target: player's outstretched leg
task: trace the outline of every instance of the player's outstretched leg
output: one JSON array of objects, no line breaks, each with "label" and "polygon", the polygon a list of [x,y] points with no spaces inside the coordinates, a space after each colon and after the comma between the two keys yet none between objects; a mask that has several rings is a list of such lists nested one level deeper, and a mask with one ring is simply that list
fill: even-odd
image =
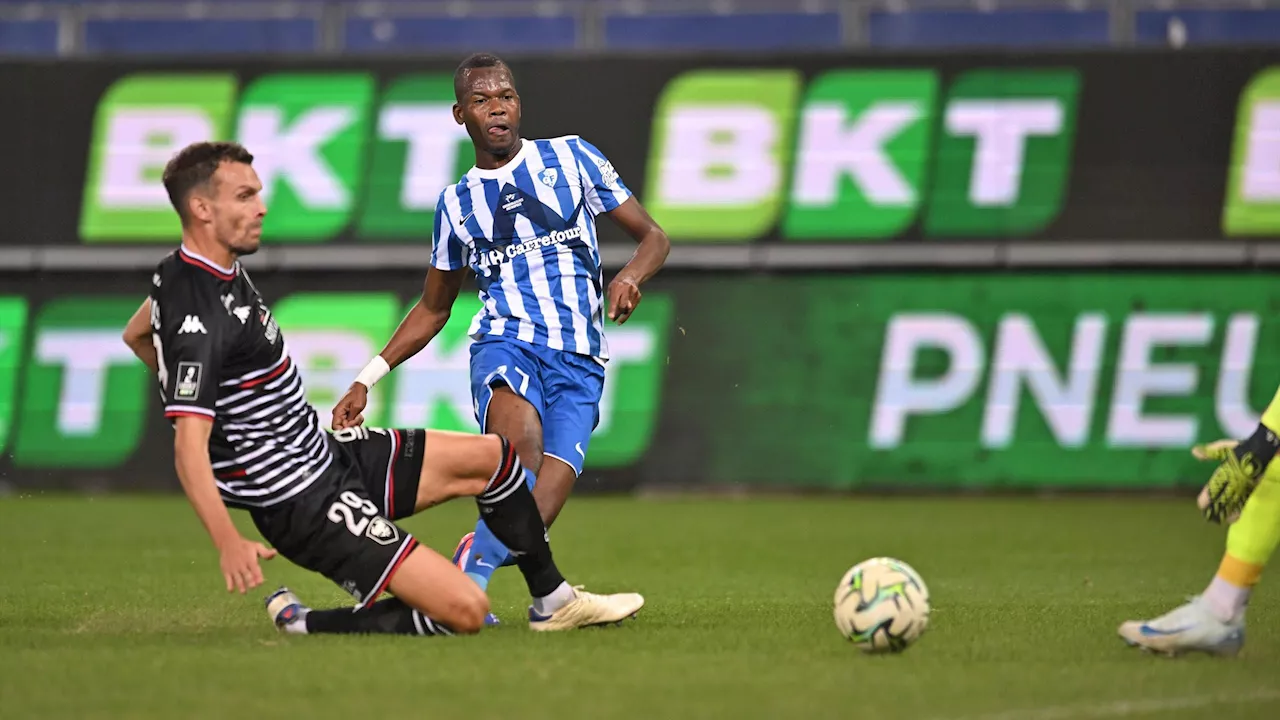
[{"label": "player's outstretched leg", "polygon": [[1228,532],[1227,548],[1217,573],[1204,592],[1187,603],[1158,618],[1125,622],[1119,629],[1120,636],[1130,645],[1169,655],[1198,652],[1230,656],[1238,654],[1244,645],[1246,608],[1251,592],[1280,541],[1280,464],[1274,463],[1269,466],[1244,508],[1239,519]]},{"label": "player's outstretched leg", "polygon": [[644,604],[643,596],[633,593],[598,595],[569,586],[554,563],[545,528],[527,483],[526,472],[514,447],[506,438],[502,438],[502,460],[496,473],[476,499],[484,523],[509,551],[526,580],[533,602],[529,610],[530,628],[537,631],[561,630],[620,622],[638,612]]},{"label": "player's outstretched leg", "polygon": [[[596,595],[569,586],[553,561],[546,534],[517,452],[505,438],[495,435],[457,437],[431,432],[425,442],[435,447],[432,464],[422,466],[418,485],[404,484],[404,491],[415,498],[414,510],[424,509],[458,496],[474,496],[484,523],[506,547],[510,547],[534,600],[530,613],[530,626],[535,630],[557,630],[618,622],[636,613],[645,602],[638,594]],[[339,573],[335,577],[364,577],[356,586],[364,591],[368,606],[355,613],[350,607],[322,610],[311,610],[285,587],[267,599],[268,614],[281,630],[296,633],[380,633],[428,635],[478,632],[490,608],[486,594],[447,559],[411,540],[402,560],[378,549],[373,559]],[[384,587],[396,597],[372,603]]]},{"label": "player's outstretched leg", "polygon": [[472,634],[479,631],[489,607],[487,596],[444,558],[428,548],[418,545],[411,550],[391,576],[387,588],[394,596],[374,603],[356,612],[350,607],[316,610],[307,607],[288,588],[281,588],[266,599],[268,615],[281,631],[300,634],[381,634],[436,635]]},{"label": "player's outstretched leg", "polygon": [[[556,352],[538,354],[543,356],[536,374],[539,380],[517,394],[511,388],[500,383],[478,393],[479,415],[487,431],[505,435],[515,444],[529,474],[530,485],[545,526],[550,528],[564,505],[582,469],[590,437],[598,417],[598,405],[603,389],[604,371],[596,362]],[[462,539],[455,553],[454,562],[482,588],[486,589],[496,569],[514,563],[506,548],[481,521],[472,533]],[[549,397],[544,395],[543,382],[550,382],[555,389]],[[503,364],[516,364],[523,356],[503,357]],[[495,360],[479,362],[480,368],[494,364]]]},{"label": "player's outstretched leg", "polygon": [[[486,431],[499,434],[515,444],[525,470],[530,489],[534,488],[543,462],[542,421],[538,411],[528,399],[517,394],[508,387],[500,383],[488,388],[489,398],[480,400],[484,404],[481,416],[485,419]],[[482,589],[487,591],[490,580],[498,568],[516,564],[507,549],[480,517],[473,531],[463,536],[455,550],[453,562]],[[505,360],[514,365],[514,359],[503,356]]]},{"label": "player's outstretched leg", "polygon": [[352,612],[352,608],[340,608],[314,611],[304,605],[290,589],[282,587],[266,599],[267,612],[279,630],[299,634],[396,634],[419,635],[454,635],[453,631],[442,623],[437,622],[415,610],[398,598],[390,598],[376,602],[362,612]]},{"label": "player's outstretched leg", "polygon": [[[482,589],[486,591],[493,574],[498,568],[516,565],[515,559],[504,544],[496,537],[483,518],[478,518],[475,529],[462,537],[455,548],[452,563],[460,569]],[[525,471],[528,487],[532,491],[536,484],[535,474],[526,466]],[[497,619],[491,615],[486,618],[486,624],[497,624]]]}]

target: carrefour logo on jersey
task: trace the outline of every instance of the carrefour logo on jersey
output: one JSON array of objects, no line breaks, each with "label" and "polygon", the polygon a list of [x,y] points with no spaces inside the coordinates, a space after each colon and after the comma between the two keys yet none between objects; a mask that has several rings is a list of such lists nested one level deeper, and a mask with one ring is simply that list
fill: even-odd
[{"label": "carrefour logo on jersey", "polygon": [[361,238],[429,239],[438,194],[470,168],[474,160],[465,128],[454,123],[452,77],[446,73],[413,74],[396,78],[379,91],[374,74],[361,72],[268,74],[242,87],[233,72],[205,73],[141,73],[124,76],[111,85],[98,102],[88,163],[79,234],[85,242],[151,241],[171,243],[181,230],[159,179],[164,163],[189,142],[234,138],[251,150],[270,210],[263,230],[272,242],[321,242],[353,228]]},{"label": "carrefour logo on jersey", "polygon": [[582,229],[579,225],[564,230],[560,230],[525,241],[509,244],[503,248],[496,248],[478,253],[480,267],[487,268],[501,264],[533,251],[552,245],[564,245],[567,241],[579,239],[582,235]]},{"label": "carrefour logo on jersey", "polygon": [[803,77],[791,69],[692,70],[669,81],[658,101],[653,121],[644,198],[653,215],[675,240],[741,241],[776,232],[785,239],[806,241],[889,238],[919,223],[925,236],[1004,236],[1034,233],[1046,227],[1060,212],[1067,189],[1080,78],[1073,69],[971,70],[944,84],[939,73],[929,69],[871,70],[834,69],[814,76],[800,102]]}]

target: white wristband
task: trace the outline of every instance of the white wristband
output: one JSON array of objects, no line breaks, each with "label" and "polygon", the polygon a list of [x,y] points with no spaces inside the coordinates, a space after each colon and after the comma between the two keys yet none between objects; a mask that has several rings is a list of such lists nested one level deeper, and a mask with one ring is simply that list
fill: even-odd
[{"label": "white wristband", "polygon": [[380,379],[390,372],[390,366],[381,355],[374,357],[358,375],[355,381],[360,383],[371,389]]}]

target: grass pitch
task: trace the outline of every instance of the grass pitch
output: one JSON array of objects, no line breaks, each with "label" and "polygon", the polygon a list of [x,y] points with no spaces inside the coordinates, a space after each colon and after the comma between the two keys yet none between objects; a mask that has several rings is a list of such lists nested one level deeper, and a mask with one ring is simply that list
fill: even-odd
[{"label": "grass pitch", "polygon": [[[558,562],[570,580],[597,591],[637,590],[649,601],[639,617],[622,627],[543,635],[526,630],[524,586],[516,568],[501,570],[492,587],[493,605],[505,624],[470,638],[286,637],[276,633],[261,607],[264,594],[286,583],[312,606],[349,605],[351,599],[327,581],[277,558],[265,565],[267,584],[248,596],[227,594],[204,530],[181,498],[25,496],[0,501],[0,715],[7,718],[439,717],[444,718],[919,718],[925,720],[1062,720],[1099,717],[1280,718],[1280,591],[1265,580],[1251,606],[1246,650],[1239,659],[1157,658],[1124,647],[1114,633],[1121,620],[1163,612],[1204,586],[1218,563],[1225,531],[1200,521],[1191,500],[1075,499],[692,499],[660,500],[573,498],[551,533]],[[837,635],[829,610],[835,584],[849,565],[876,554],[900,557],[918,568],[934,596],[931,628],[918,644],[899,656],[864,657]],[[404,523],[424,541],[447,555],[475,517],[472,503],[457,501]],[[245,515],[235,514],[248,536],[257,537]]]}]

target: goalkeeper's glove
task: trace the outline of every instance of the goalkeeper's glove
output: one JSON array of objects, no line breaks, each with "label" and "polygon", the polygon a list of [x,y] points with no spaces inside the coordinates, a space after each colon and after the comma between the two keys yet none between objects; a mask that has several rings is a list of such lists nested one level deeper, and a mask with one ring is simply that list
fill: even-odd
[{"label": "goalkeeper's glove", "polygon": [[1265,425],[1259,424],[1254,434],[1244,441],[1222,440],[1193,447],[1192,454],[1200,460],[1214,460],[1220,463],[1199,495],[1198,505],[1207,520],[1216,523],[1232,523],[1236,521],[1248,500],[1280,446],[1280,438]]}]

